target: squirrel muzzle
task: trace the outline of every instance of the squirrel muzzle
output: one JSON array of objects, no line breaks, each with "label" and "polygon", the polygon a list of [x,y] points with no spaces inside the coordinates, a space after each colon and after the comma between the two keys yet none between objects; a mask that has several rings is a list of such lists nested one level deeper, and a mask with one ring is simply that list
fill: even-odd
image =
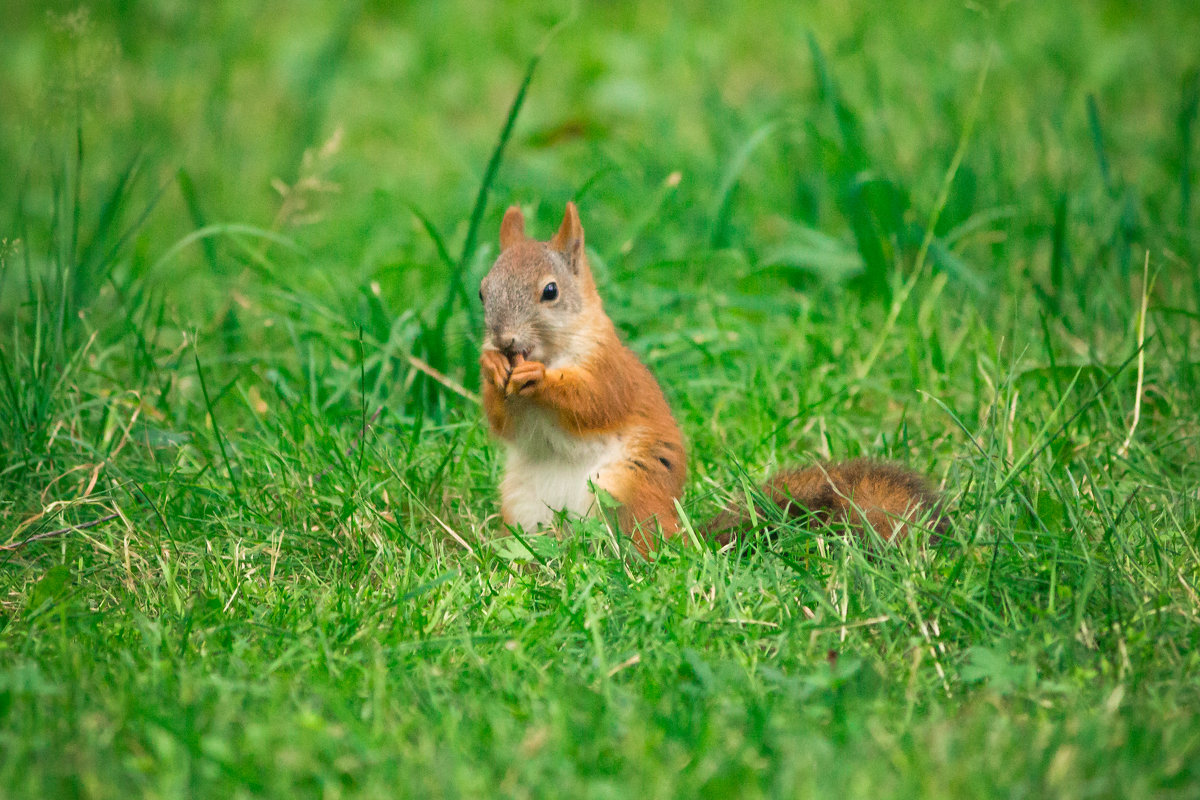
[{"label": "squirrel muzzle", "polygon": [[529,341],[522,337],[515,336],[508,332],[492,335],[492,341],[495,346],[510,362],[514,361],[517,355],[528,358],[532,349]]}]

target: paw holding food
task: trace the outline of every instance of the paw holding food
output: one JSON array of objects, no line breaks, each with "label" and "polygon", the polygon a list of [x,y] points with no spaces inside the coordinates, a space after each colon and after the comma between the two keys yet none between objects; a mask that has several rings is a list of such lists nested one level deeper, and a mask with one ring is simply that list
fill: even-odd
[{"label": "paw holding food", "polygon": [[510,397],[514,394],[527,395],[531,393],[545,376],[545,366],[542,362],[534,361],[527,361],[519,352],[513,358],[513,364],[506,390],[506,395]]},{"label": "paw holding food", "polygon": [[491,383],[499,390],[503,392],[508,384],[510,375],[512,371],[512,366],[509,361],[501,352],[494,350],[485,350],[482,355],[480,361],[485,380]]}]

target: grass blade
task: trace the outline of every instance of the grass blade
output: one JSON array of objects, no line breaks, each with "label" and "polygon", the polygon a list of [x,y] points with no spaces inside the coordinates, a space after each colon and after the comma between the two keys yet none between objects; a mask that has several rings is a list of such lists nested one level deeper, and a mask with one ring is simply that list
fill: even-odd
[{"label": "grass blade", "polygon": [[1103,139],[1103,133],[1098,104],[1095,94],[1088,94],[1086,102],[1088,125],[1093,147],[1104,184],[1107,191],[1111,194],[1116,194],[1108,159]]},{"label": "grass blade", "polygon": [[214,237],[240,234],[282,245],[298,254],[304,254],[305,250],[292,239],[276,232],[250,225],[237,223],[218,223],[196,230],[180,239],[163,253],[152,265],[149,271],[153,275],[169,261],[192,244]]},{"label": "grass blade", "polygon": [[[200,205],[194,182],[190,174],[186,169],[181,167],[176,174],[176,181],[192,221],[197,230],[205,228],[208,224],[204,213]],[[211,271],[215,274],[221,274],[222,271],[218,262],[215,244],[212,238],[204,237],[201,242],[205,257]]]},{"label": "grass blade", "polygon": [[245,505],[241,491],[239,478],[232,465],[208,390],[198,353],[193,346],[193,353],[198,379],[208,415],[212,422],[215,437],[233,489],[234,495],[239,507],[244,509]]},{"label": "grass blade", "polygon": [[422,210],[413,203],[405,204],[422,225],[428,235],[433,242],[440,260],[450,270],[452,275],[457,271],[458,264],[450,254],[443,237],[431,220]]},{"label": "grass blade", "polygon": [[710,248],[719,249],[728,245],[728,225],[731,212],[734,192],[740,178],[754,152],[769,139],[772,134],[782,126],[780,120],[773,120],[761,125],[753,131],[731,157],[719,183],[710,215]]},{"label": "grass blade", "polygon": [[1185,79],[1181,98],[1178,125],[1180,141],[1180,158],[1179,173],[1180,203],[1179,226],[1181,230],[1186,230],[1190,227],[1192,186],[1191,177],[1192,165],[1191,163],[1195,126],[1200,108],[1200,70],[1192,70]]}]

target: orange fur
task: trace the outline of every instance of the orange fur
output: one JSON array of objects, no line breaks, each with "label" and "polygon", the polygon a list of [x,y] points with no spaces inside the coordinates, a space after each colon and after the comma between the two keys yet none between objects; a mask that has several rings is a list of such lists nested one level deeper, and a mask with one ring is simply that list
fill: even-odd
[{"label": "orange fur", "polygon": [[[544,379],[524,395],[530,403],[555,412],[561,428],[575,435],[584,436],[615,432],[634,440],[634,456],[626,461],[618,478],[601,485],[620,505],[616,518],[621,531],[631,537],[643,556],[654,550],[657,523],[666,539],[679,531],[674,501],[681,497],[687,473],[682,437],[659,386],[649,371],[619,340],[609,323],[609,334],[591,359],[579,365],[546,371]],[[485,404],[492,429],[502,437],[510,437],[520,415],[520,397],[515,408],[494,386],[485,392]]]},{"label": "orange fur", "polygon": [[[550,248],[581,261],[577,284],[584,305],[574,321],[573,331],[585,330],[589,346],[584,357],[549,369],[539,362],[527,361],[520,351],[509,357],[495,350],[486,350],[481,358],[484,408],[492,431],[505,441],[517,441],[525,426],[537,424],[532,410],[549,411],[562,433],[584,443],[614,436],[621,444],[621,457],[605,468],[597,483],[620,504],[616,516],[620,530],[631,538],[644,556],[653,550],[660,530],[664,537],[674,536],[679,527],[674,503],[682,494],[687,472],[682,437],[656,379],[631,351],[622,344],[597,295],[583,249],[583,231],[573,204],[569,205],[560,231],[545,245],[524,238],[524,221],[513,208],[506,214],[501,238],[509,258],[506,276],[522,269],[527,276],[547,267],[531,265]],[[539,346],[554,354],[563,348],[560,341],[538,341]],[[502,515],[508,523],[513,517],[507,497],[502,501]],[[510,286],[517,278],[507,277]]]}]

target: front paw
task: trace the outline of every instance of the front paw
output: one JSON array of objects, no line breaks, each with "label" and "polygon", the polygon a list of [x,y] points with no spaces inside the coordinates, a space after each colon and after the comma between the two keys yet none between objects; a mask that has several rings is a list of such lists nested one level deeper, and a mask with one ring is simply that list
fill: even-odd
[{"label": "front paw", "polygon": [[507,358],[497,350],[486,350],[481,355],[480,362],[484,380],[493,384],[499,391],[504,392],[509,381],[512,368]]},{"label": "front paw", "polygon": [[522,357],[518,356],[509,378],[505,394],[510,396],[514,394],[527,395],[533,393],[545,376],[546,369],[543,363],[535,361],[525,361]]}]

